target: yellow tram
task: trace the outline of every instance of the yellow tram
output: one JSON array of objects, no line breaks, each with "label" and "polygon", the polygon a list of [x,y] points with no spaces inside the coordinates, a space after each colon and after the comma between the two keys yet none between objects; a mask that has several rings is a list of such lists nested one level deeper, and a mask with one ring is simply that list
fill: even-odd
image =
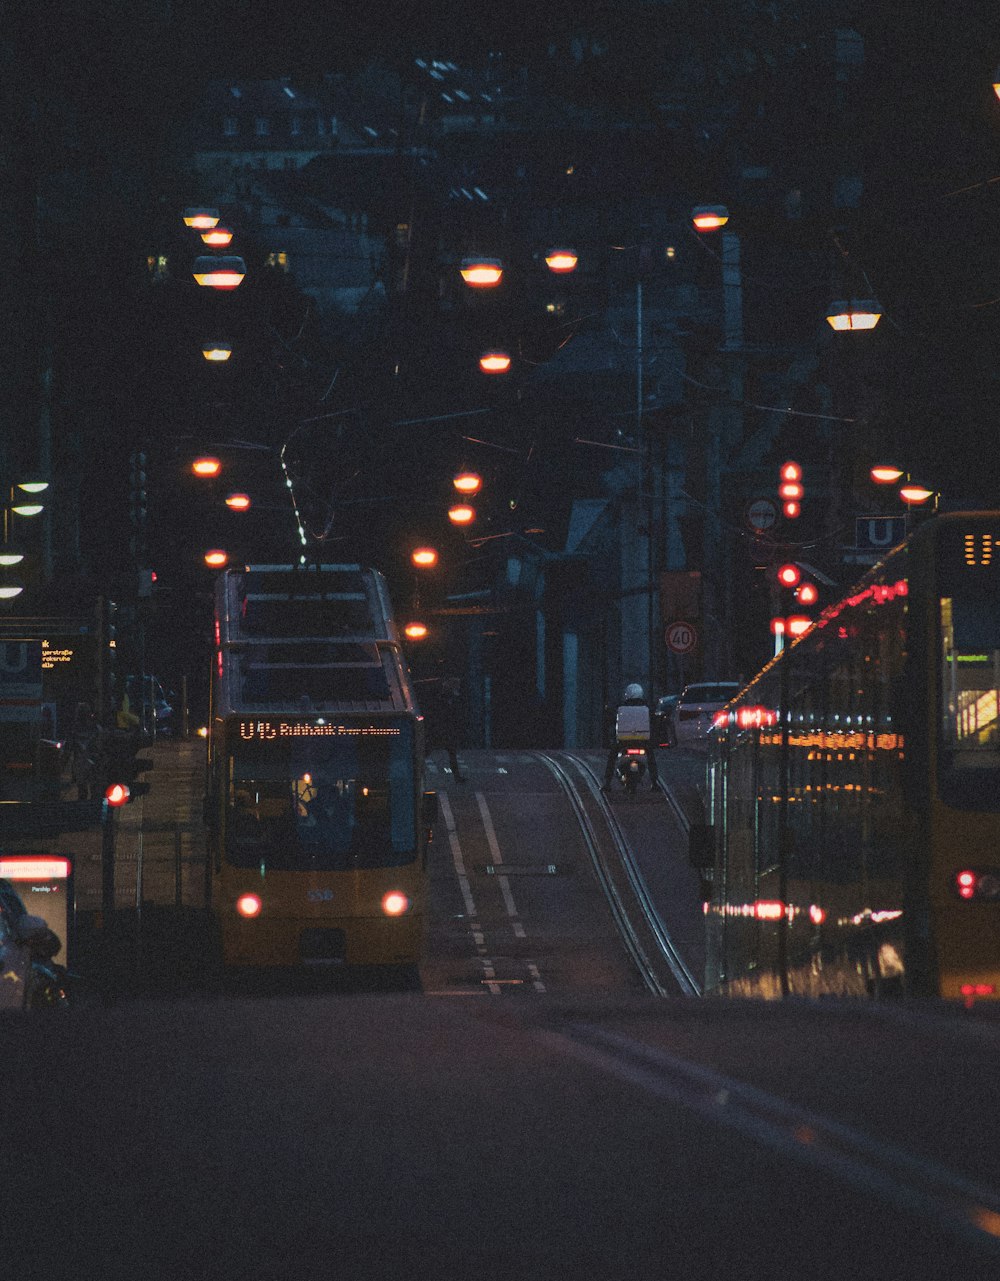
[{"label": "yellow tram", "polygon": [[1000,512],[946,514],[924,524],[771,663],[729,703],[714,732],[707,770],[708,827],[692,830],[692,859],[706,879],[707,990],[751,997],[911,994],[970,1000],[1000,995]]}]

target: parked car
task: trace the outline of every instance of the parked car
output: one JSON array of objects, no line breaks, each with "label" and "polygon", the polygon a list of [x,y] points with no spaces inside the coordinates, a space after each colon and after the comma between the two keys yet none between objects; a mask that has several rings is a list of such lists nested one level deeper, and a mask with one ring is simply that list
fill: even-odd
[{"label": "parked car", "polygon": [[676,694],[662,695],[656,702],[654,732],[658,746],[673,746],[676,741],[675,718],[677,704],[680,696]]},{"label": "parked car", "polygon": [[739,692],[741,685],[737,681],[698,682],[687,685],[679,697],[673,716],[675,739],[678,746],[707,746],[707,737],[715,715]]}]

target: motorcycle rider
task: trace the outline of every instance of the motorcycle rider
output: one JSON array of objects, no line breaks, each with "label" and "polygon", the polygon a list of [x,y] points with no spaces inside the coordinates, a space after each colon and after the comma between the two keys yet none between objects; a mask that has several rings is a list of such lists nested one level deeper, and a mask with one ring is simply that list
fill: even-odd
[{"label": "motorcycle rider", "polygon": [[[616,709],[612,731],[613,737],[607,759],[602,791],[610,788],[618,758],[625,744],[641,744],[645,749],[648,765],[651,790],[656,790],[658,783],[658,770],[650,730],[649,709],[642,686],[637,683],[630,683],[625,689],[623,699]],[[643,716],[636,709],[642,709],[647,713]]]}]

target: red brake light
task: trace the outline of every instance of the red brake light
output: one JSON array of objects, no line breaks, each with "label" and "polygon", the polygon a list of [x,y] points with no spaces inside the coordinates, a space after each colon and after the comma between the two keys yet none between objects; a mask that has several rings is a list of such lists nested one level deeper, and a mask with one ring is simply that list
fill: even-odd
[{"label": "red brake light", "polygon": [[406,913],[411,905],[409,898],[403,893],[399,891],[388,891],[382,899],[382,911],[389,916],[399,916]]},{"label": "red brake light", "polygon": [[245,918],[250,919],[259,915],[262,909],[262,900],[256,894],[248,893],[240,896],[237,900],[236,905],[236,909],[239,914]]},{"label": "red brake light", "polygon": [[105,798],[110,806],[117,807],[127,803],[130,797],[130,792],[128,786],[122,783],[115,783],[108,786],[105,792]]},{"label": "red brake light", "polygon": [[712,720],[713,727],[720,728],[728,724],[729,714],[726,710],[721,710],[714,713]]},{"label": "red brake light", "polygon": [[990,996],[995,994],[996,988],[994,984],[978,983],[966,983],[961,985],[960,989],[961,995],[966,997],[975,996]]}]

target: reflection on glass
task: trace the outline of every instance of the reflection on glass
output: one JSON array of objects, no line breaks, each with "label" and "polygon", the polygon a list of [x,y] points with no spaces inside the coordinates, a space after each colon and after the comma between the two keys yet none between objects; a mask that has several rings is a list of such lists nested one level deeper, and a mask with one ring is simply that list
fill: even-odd
[{"label": "reflection on glass", "polygon": [[228,862],[243,867],[259,866],[266,870],[306,870],[327,871],[402,865],[415,857],[413,740],[409,724],[401,723],[402,733],[395,737],[274,742],[239,750],[230,758],[229,801],[226,848]]},{"label": "reflection on glass", "polygon": [[943,799],[959,806],[992,809],[1000,807],[995,789],[1000,766],[1000,603],[988,587],[976,587],[940,600],[941,678],[941,752],[940,771]]}]

